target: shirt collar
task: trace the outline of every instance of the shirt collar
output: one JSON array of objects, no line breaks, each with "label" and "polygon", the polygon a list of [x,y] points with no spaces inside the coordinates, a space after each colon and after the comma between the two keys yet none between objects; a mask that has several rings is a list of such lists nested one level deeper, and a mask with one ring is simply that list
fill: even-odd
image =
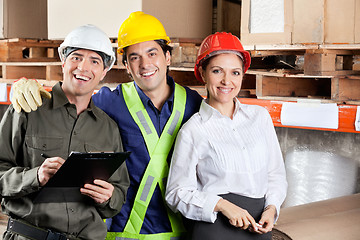
[{"label": "shirt collar", "polygon": [[[216,109],[211,106],[207,103],[206,99],[203,99],[200,108],[199,113],[203,121],[208,121],[212,116],[216,116],[218,118],[224,118],[227,116],[224,116]],[[242,113],[247,117],[249,117],[244,108],[244,105],[240,103],[240,101],[236,98],[234,98],[235,104],[235,110],[233,115],[234,117],[238,114]]]},{"label": "shirt collar", "polygon": [[[71,104],[67,98],[61,86],[62,84],[62,82],[58,82],[57,84],[53,86],[52,90],[53,108],[54,109],[55,109]],[[98,118],[101,116],[100,109],[96,107],[91,97],[89,105],[86,111],[92,112],[94,116],[94,117]]]},{"label": "shirt collar", "polygon": [[[134,82],[135,86],[139,96],[142,102],[145,107],[149,105],[153,105],[152,101],[151,100],[140,88],[136,83],[134,80]],[[166,100],[169,104],[173,105],[174,97],[175,82],[172,77],[168,76],[167,77],[167,83],[170,87],[172,92],[168,99]]]}]

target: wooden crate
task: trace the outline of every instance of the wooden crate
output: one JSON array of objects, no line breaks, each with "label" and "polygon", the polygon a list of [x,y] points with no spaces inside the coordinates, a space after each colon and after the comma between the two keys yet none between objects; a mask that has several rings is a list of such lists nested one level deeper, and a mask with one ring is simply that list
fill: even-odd
[{"label": "wooden crate", "polygon": [[60,60],[58,55],[57,50],[62,41],[54,40],[25,39],[18,39],[10,39],[0,40],[0,62],[37,62],[58,61]]}]

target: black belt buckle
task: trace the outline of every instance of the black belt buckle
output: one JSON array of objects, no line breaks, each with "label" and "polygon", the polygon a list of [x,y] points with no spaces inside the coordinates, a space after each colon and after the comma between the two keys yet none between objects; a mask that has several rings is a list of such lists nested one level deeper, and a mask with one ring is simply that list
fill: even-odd
[{"label": "black belt buckle", "polygon": [[46,240],[68,240],[66,236],[63,234],[55,232],[53,232],[50,230],[48,230],[48,234],[46,238]]}]

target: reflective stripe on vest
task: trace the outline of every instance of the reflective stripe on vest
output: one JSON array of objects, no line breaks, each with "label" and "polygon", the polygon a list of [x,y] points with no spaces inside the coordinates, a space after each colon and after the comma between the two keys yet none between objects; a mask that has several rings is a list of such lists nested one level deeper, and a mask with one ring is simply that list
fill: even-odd
[{"label": "reflective stripe on vest", "polygon": [[123,232],[108,232],[106,239],[127,240],[138,239],[145,240],[157,239],[176,240],[185,232],[180,215],[173,212],[167,207],[164,201],[173,232],[153,234],[140,234],[140,233],[147,209],[157,184],[159,185],[163,199],[165,194],[166,180],[168,175],[169,167],[167,161],[167,157],[171,149],[178,131],[181,125],[185,110],[186,98],[186,89],[175,83],[173,111],[161,134],[160,138],[137,92],[133,82],[122,84],[122,90],[125,102],[133,119],[139,127],[145,141],[150,158],[150,160],[140,184],[128,221]]}]

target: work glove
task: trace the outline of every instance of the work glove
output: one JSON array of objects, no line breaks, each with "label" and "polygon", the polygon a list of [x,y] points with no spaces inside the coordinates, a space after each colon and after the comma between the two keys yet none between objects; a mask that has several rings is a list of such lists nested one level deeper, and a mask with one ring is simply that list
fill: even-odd
[{"label": "work glove", "polygon": [[26,112],[36,111],[37,107],[42,106],[42,100],[41,96],[51,99],[51,94],[44,89],[35,79],[28,79],[23,77],[13,83],[12,90],[12,96],[11,101],[16,112],[20,113],[22,109]]}]

